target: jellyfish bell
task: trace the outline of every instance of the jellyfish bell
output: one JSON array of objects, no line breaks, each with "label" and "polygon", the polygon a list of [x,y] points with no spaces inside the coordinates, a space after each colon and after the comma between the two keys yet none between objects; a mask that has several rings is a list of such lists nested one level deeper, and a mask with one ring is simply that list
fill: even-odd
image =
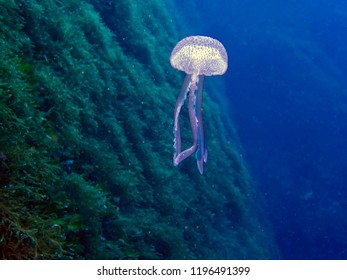
[{"label": "jellyfish bell", "polygon": [[[174,158],[174,165],[177,165],[196,151],[196,155],[198,168],[201,174],[203,173],[203,163],[207,161],[207,151],[205,145],[201,110],[202,108],[202,99],[204,76],[221,75],[225,73],[228,67],[228,56],[224,47],[219,41],[209,37],[203,36],[191,36],[183,39],[177,43],[172,52],[170,58],[170,62],[173,67],[187,74],[176,102],[174,114],[174,147],[175,151]],[[181,152],[181,140],[179,120],[179,116],[181,108],[187,96],[187,92],[189,96],[188,107],[190,123],[193,136],[193,146]]]},{"label": "jellyfish bell", "polygon": [[208,76],[217,75],[222,75],[226,72],[228,65],[228,58],[227,53],[223,45],[219,41],[209,37],[203,36],[191,36],[185,38],[178,42],[171,53],[170,62],[173,67],[188,74],[192,74]]}]

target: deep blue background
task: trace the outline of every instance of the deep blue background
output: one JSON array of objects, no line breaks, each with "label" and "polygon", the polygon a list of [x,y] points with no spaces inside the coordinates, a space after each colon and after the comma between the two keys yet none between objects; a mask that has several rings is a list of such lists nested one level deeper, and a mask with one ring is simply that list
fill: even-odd
[{"label": "deep blue background", "polygon": [[189,1],[177,0],[178,7],[189,24],[190,32],[194,32],[198,35],[207,35],[220,40],[225,46],[229,55],[229,69],[226,75],[227,87],[228,112],[235,123],[244,155],[261,193],[265,199],[268,214],[273,225],[276,238],[284,259],[347,259],[347,101],[347,1],[327,0],[280,0],[215,0]]}]

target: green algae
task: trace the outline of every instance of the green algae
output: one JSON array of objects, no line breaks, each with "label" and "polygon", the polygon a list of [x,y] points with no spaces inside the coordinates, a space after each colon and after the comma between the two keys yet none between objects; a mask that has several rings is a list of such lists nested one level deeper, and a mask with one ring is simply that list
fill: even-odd
[{"label": "green algae", "polygon": [[[1,0],[0,11],[0,50],[2,59],[0,63],[0,237],[0,257],[8,259],[182,259],[263,258],[272,258],[272,252],[262,244],[267,237],[265,230],[255,235],[255,229],[260,222],[248,206],[253,202],[254,191],[247,171],[234,146],[226,136],[227,121],[221,119],[218,105],[209,98],[205,99],[204,114],[210,154],[205,177],[197,173],[193,158],[178,169],[172,166],[172,126],[173,109],[182,78],[170,67],[168,59],[171,49],[177,41],[179,26],[175,26],[163,1],[112,1],[94,0],[85,1]],[[189,142],[190,132],[183,129],[183,135]]]}]

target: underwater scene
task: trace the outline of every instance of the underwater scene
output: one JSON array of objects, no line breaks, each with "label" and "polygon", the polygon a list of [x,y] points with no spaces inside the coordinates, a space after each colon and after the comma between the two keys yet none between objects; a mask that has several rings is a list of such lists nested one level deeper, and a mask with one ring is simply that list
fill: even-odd
[{"label": "underwater scene", "polygon": [[347,259],[347,187],[347,78],[347,2],[343,0],[267,0],[200,0],[0,0],[0,259],[107,259],[130,260],[259,259]]}]

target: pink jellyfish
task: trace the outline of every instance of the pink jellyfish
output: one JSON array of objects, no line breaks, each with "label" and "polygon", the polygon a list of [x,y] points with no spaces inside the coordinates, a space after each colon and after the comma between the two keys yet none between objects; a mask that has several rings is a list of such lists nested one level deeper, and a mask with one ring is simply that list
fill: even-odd
[{"label": "pink jellyfish", "polygon": [[[185,38],[178,42],[171,53],[170,62],[173,68],[183,71],[187,74],[183,83],[181,90],[177,99],[174,114],[174,146],[175,152],[173,160],[175,166],[176,166],[196,151],[196,155],[198,168],[201,174],[203,174],[203,163],[207,161],[207,151],[205,146],[202,117],[202,99],[204,76],[221,75],[226,72],[228,65],[228,58],[227,53],[223,45],[218,41],[212,38],[204,36],[191,36]],[[181,152],[181,138],[179,120],[179,116],[181,108],[188,95],[188,106],[190,123],[193,136],[193,146]]]}]

